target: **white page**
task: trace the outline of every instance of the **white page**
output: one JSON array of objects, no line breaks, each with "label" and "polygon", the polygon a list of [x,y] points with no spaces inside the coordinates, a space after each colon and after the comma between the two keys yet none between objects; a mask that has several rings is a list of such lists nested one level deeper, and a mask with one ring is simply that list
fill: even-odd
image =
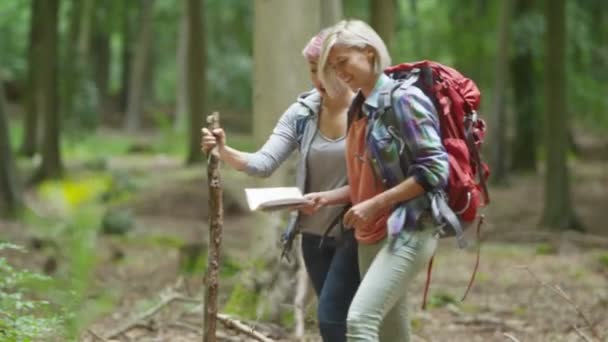
[{"label": "white page", "polygon": [[307,202],[297,187],[273,187],[271,188],[246,188],[245,191],[250,210],[266,209],[266,208],[270,209],[274,206],[280,207],[282,206],[302,204]]}]

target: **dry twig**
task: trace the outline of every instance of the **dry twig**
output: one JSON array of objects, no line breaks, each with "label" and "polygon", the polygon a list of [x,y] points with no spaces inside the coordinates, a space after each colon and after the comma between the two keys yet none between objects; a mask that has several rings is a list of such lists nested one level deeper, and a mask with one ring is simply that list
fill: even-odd
[{"label": "dry twig", "polygon": [[87,332],[94,337],[94,338],[104,342],[105,342],[109,341],[105,338],[101,336],[91,329],[87,329]]},{"label": "dry twig", "polygon": [[143,321],[154,315],[163,308],[168,305],[174,301],[184,301],[189,302],[194,300],[184,296],[176,292],[170,291],[165,296],[161,295],[161,301],[149,309],[129,320],[115,329],[106,334],[105,339],[111,339],[120,335],[129,330]]},{"label": "dry twig", "polygon": [[504,336],[514,342],[520,342],[516,337],[508,333],[503,333],[503,337]]},{"label": "dry twig", "polygon": [[223,314],[218,314],[217,319],[228,328],[231,328],[243,333],[261,342],[273,342],[274,340],[269,338],[258,332],[257,332],[251,327],[235,319],[233,319]]},{"label": "dry twig", "polygon": [[[556,293],[560,297],[566,301],[577,313],[582,320],[583,320],[590,330],[594,338],[600,341],[602,340],[596,330],[595,327],[587,317],[578,306],[564,290],[558,285],[553,285],[543,282],[527,265],[518,267],[526,270],[531,276],[535,280],[544,287],[545,287]],[[579,329],[575,327],[575,331],[579,332]]]}]

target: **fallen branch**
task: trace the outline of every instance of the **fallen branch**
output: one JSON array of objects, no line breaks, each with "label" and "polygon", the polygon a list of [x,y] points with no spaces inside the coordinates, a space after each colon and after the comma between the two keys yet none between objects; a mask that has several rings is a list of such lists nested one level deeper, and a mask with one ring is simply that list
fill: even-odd
[{"label": "fallen branch", "polygon": [[520,342],[517,338],[512,335],[508,333],[503,333],[503,337],[504,336],[514,342]]},{"label": "fallen branch", "polygon": [[115,329],[106,334],[105,339],[112,339],[120,335],[129,330],[143,321],[154,315],[163,308],[168,305],[174,301],[185,301],[189,302],[194,300],[184,296],[178,293],[170,291],[169,294],[162,296],[161,294],[161,301],[149,309],[129,320]]},{"label": "fallen branch", "polygon": [[101,336],[91,329],[87,329],[87,332],[94,337],[94,338],[104,342],[105,342],[109,341],[105,338]]},{"label": "fallen branch", "polygon": [[484,315],[484,316],[463,317],[455,320],[454,322],[458,324],[469,325],[491,325],[502,326],[506,330],[521,331],[521,327],[517,327],[523,325],[524,322],[512,320],[506,320],[496,317]]},{"label": "fallen branch", "polygon": [[581,338],[587,342],[593,342],[590,338],[585,335],[576,325],[574,325],[572,326],[575,331]]},{"label": "fallen branch", "polygon": [[[535,280],[544,287],[545,287],[556,293],[560,297],[566,301],[577,313],[582,320],[583,320],[590,330],[594,338],[600,341],[602,340],[599,335],[595,329],[595,327],[574,301],[566,293],[559,285],[551,285],[542,281],[528,266],[521,266],[517,268],[525,269],[532,277]],[[579,331],[578,330],[575,326],[575,330]]]},{"label": "fallen branch", "polygon": [[255,331],[254,328],[247,325],[237,320],[231,318],[226,315],[222,314],[218,314],[217,319],[228,328],[231,328],[243,333],[250,337],[251,337],[258,341],[263,342],[274,342],[274,340],[267,337],[260,333]]}]

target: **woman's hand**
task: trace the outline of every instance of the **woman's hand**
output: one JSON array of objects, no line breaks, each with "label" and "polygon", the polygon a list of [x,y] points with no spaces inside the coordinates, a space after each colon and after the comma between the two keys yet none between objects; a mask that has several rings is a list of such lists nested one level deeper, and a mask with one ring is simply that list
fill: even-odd
[{"label": "woman's hand", "polygon": [[323,192],[315,192],[304,195],[304,198],[308,200],[308,203],[298,207],[298,210],[307,215],[311,215],[315,213],[320,209],[325,206],[326,206],[328,201]]},{"label": "woman's hand", "polygon": [[201,149],[204,152],[208,152],[217,145],[219,150],[223,150],[225,146],[226,139],[224,130],[220,128],[215,129],[211,132],[206,128],[202,128]]},{"label": "woman's hand", "polygon": [[377,217],[378,213],[382,208],[380,201],[376,198],[372,198],[357,204],[350,208],[344,216],[343,222],[346,227],[354,227],[355,229],[359,229],[371,223],[372,220]]}]

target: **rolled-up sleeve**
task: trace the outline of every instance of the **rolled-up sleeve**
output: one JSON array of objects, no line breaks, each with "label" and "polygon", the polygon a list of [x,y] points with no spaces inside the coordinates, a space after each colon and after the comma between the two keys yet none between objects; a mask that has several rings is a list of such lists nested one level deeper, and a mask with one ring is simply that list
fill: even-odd
[{"label": "rolled-up sleeve", "polygon": [[418,87],[408,87],[397,98],[394,106],[398,116],[405,119],[400,122],[405,126],[400,128],[404,135],[404,142],[411,153],[410,165],[407,171],[407,177],[413,177],[427,191],[445,187],[447,183],[449,172],[448,156],[441,140],[439,122],[435,108],[431,101]]},{"label": "rolled-up sleeve", "polygon": [[246,154],[247,162],[245,172],[249,175],[261,177],[269,177],[290,155],[297,146],[297,138],[296,134],[295,121],[302,105],[298,103],[293,103],[280,118],[268,139],[258,152]]}]

